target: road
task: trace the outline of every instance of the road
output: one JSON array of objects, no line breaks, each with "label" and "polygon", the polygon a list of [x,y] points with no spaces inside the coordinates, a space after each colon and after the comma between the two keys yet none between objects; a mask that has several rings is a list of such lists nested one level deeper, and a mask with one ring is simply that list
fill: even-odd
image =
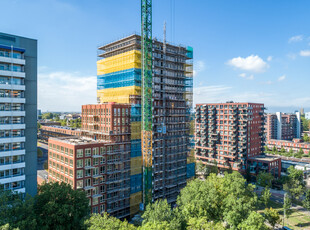
[{"label": "road", "polygon": [[37,147],[38,145],[38,149],[40,149],[42,151],[43,155],[42,157],[38,157],[37,162],[37,170],[44,170],[44,162],[47,161],[48,157],[48,145],[40,142],[38,142]]}]

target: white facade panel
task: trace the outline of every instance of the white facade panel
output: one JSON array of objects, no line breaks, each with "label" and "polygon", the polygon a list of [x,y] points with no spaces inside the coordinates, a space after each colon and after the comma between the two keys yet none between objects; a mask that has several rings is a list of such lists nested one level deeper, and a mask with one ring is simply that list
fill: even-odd
[{"label": "white facade panel", "polygon": [[13,182],[21,181],[25,180],[25,175],[23,175],[21,176],[11,177],[0,179],[0,184],[12,183]]},{"label": "white facade panel", "polygon": [[25,88],[25,85],[9,84],[0,84],[0,89],[6,89],[19,90],[23,90],[24,92]]},{"label": "white facade panel", "polygon": [[7,143],[23,142],[25,142],[25,137],[10,137],[8,138],[0,138],[0,144]]},{"label": "white facade panel", "polygon": [[15,129],[25,129],[26,127],[26,125],[24,124],[1,124],[0,126],[0,130],[4,130]]},{"label": "white facade panel", "polygon": [[[0,117],[3,116],[25,116],[25,111],[0,111]],[[1,99],[0,101],[1,103]]]},{"label": "white facade panel", "polygon": [[0,167],[0,171],[3,170],[7,170],[19,168],[24,168],[25,166],[25,162],[21,162],[23,163],[10,164],[6,165],[1,165]]},{"label": "white facade panel", "polygon": [[10,77],[11,76],[16,77],[25,78],[25,72],[8,71],[4,70],[0,70],[0,76],[6,76]]},{"label": "white facade panel", "polygon": [[25,65],[26,62],[25,59],[12,58],[8,57],[4,57],[0,56],[0,62],[9,63],[11,64],[12,63],[14,64]]}]

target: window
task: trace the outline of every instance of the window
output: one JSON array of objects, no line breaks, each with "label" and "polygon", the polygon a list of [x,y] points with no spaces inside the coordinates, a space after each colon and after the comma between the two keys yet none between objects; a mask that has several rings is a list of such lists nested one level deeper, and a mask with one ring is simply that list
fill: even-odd
[{"label": "window", "polygon": [[87,169],[86,171],[85,169],[85,177],[87,177],[91,176],[91,169]]},{"label": "window", "polygon": [[99,155],[99,148],[97,147],[95,148],[93,148],[93,155]]},{"label": "window", "polygon": [[87,149],[85,149],[85,157],[91,156],[91,149],[89,148]]},{"label": "window", "polygon": [[77,158],[79,158],[83,157],[83,149],[77,149]]},{"label": "window", "polygon": [[[98,198],[93,198],[92,205],[97,205],[98,203]],[[98,208],[98,207],[97,206],[97,208]],[[97,210],[97,212],[98,212],[98,211]]]},{"label": "window", "polygon": [[83,178],[83,170],[77,170],[77,178]]},{"label": "window", "polygon": [[77,180],[77,186],[76,184],[77,188],[78,189],[83,188],[83,180]]},{"label": "window", "polygon": [[73,170],[70,169],[69,172],[70,177],[73,177]]},{"label": "window", "polygon": [[100,147],[100,153],[102,156],[105,152],[105,148],[104,147]]},{"label": "window", "polygon": [[[81,160],[77,160],[76,167],[78,168],[82,168],[83,166],[83,159],[79,159]],[[71,160],[70,161],[71,163]],[[85,161],[85,163],[86,163],[86,162]]]},{"label": "window", "polygon": [[85,179],[85,187],[87,187],[91,186],[91,179]]},{"label": "window", "polygon": [[91,159],[85,159],[85,166],[91,166]]}]

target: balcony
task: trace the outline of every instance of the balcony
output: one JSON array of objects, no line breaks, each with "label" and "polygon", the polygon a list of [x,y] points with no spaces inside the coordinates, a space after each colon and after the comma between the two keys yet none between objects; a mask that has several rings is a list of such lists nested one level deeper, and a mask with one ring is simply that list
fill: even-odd
[{"label": "balcony", "polygon": [[1,104],[2,103],[19,103],[23,104],[27,101],[26,100],[25,98],[11,97],[0,97]]},{"label": "balcony", "polygon": [[86,186],[85,185],[84,190],[90,190],[96,188],[94,186],[90,185]]},{"label": "balcony", "polygon": [[25,85],[17,84],[12,84],[5,82],[0,82],[0,89],[4,89],[15,90],[20,90],[24,91],[25,89]]},{"label": "balcony", "polygon": [[25,129],[26,127],[27,126],[23,123],[17,123],[11,124],[13,123],[6,124],[6,123],[4,124],[0,124],[0,130],[4,130],[15,129]]},{"label": "balcony", "polygon": [[0,180],[0,184],[13,183],[13,182],[24,181],[25,179],[25,175],[12,175],[10,176],[5,178],[1,178]]},{"label": "balcony", "polygon": [[13,136],[9,137],[4,137],[0,138],[0,144],[6,143],[21,142],[25,142],[25,136]]},{"label": "balcony", "polygon": [[25,155],[25,149],[21,149],[22,148],[18,149],[4,149],[0,150],[0,153],[1,157],[7,157],[12,156]]},{"label": "balcony", "polygon": [[15,58],[3,56],[0,56],[0,62],[7,63],[12,64],[10,63],[21,65],[25,65],[26,62],[25,59]]},{"label": "balcony", "polygon": [[3,76],[12,77],[16,77],[25,78],[25,72],[10,71],[8,70],[0,70],[0,75]]},{"label": "balcony", "polygon": [[4,170],[16,169],[20,168],[24,168],[25,166],[25,162],[20,162],[22,163],[11,164],[5,165],[1,165],[0,168],[1,171]]},{"label": "balcony", "polygon": [[25,116],[25,111],[0,111],[0,116],[9,116],[7,117],[16,116]]}]

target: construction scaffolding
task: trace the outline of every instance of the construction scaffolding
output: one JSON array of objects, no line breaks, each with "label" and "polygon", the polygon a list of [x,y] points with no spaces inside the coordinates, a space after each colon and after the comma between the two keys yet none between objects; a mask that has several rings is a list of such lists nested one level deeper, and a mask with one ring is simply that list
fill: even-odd
[{"label": "construction scaffolding", "polygon": [[[141,132],[143,132],[142,117],[142,112],[145,108],[141,99],[143,100],[143,87],[141,75],[144,72],[139,68],[130,68],[133,66],[123,65],[124,69],[118,68],[114,68],[115,72],[105,73],[107,72],[98,72],[98,102],[111,101],[131,104],[131,116],[130,120],[131,136],[131,156],[130,160],[131,172],[130,171],[131,179],[130,211],[131,215],[135,214],[139,209],[139,203],[142,203],[142,195],[148,198],[148,202],[152,202],[157,199],[167,199],[169,203],[174,203],[180,191],[186,184],[187,178],[193,175],[193,165],[191,160],[187,162],[187,157],[190,152],[190,123],[191,121],[190,112],[192,108],[192,78],[193,80],[192,64],[193,50],[189,47],[171,45],[154,39],[152,42],[152,77],[151,92],[151,100],[149,105],[151,106],[151,116],[147,121],[150,126],[145,147],[149,150],[149,154],[147,158],[142,154],[142,150]],[[100,47],[101,52],[100,57],[112,60],[114,56],[118,56],[118,60],[115,65],[123,66],[117,63],[127,63],[121,59],[127,56],[122,53],[140,54],[141,48],[141,37],[138,35],[132,35]],[[148,159],[144,166],[152,166],[142,173],[142,163],[144,159]],[[139,178],[141,178],[142,189],[138,192],[139,186]],[[100,60],[99,63],[105,63]]]}]

